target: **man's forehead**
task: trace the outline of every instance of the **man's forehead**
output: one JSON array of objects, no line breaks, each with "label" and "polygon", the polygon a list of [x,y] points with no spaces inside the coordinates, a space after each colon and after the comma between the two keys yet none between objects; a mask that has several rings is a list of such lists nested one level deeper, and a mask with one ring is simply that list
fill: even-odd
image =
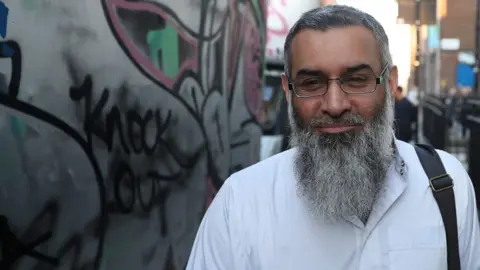
[{"label": "man's forehead", "polygon": [[295,73],[297,69],[306,68],[336,73],[360,64],[364,64],[376,69],[380,68],[380,56],[379,47],[372,32],[366,28],[361,26],[349,26],[351,27],[334,28],[324,31],[307,29],[299,32],[292,41],[291,54],[292,71]]}]

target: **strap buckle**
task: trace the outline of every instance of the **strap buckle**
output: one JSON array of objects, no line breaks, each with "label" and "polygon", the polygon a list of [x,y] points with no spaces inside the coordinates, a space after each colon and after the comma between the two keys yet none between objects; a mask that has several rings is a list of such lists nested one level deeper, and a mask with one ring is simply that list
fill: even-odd
[{"label": "strap buckle", "polygon": [[443,174],[429,179],[429,183],[432,190],[436,193],[452,188],[453,188],[453,182],[451,178],[448,173],[447,174]]}]

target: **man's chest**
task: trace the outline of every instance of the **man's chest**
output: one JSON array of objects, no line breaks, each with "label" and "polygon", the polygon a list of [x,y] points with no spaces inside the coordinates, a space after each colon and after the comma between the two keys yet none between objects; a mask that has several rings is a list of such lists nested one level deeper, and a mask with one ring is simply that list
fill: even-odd
[{"label": "man's chest", "polygon": [[442,226],[410,226],[406,224],[401,224],[386,226],[379,226],[369,233],[350,224],[344,224],[322,228],[313,228],[298,220],[279,225],[274,228],[267,228],[257,227],[256,232],[249,237],[248,257],[253,270],[273,269],[332,270],[338,269],[355,270],[402,270],[406,269],[413,270],[437,270],[446,269],[446,247],[444,237],[444,231]]}]

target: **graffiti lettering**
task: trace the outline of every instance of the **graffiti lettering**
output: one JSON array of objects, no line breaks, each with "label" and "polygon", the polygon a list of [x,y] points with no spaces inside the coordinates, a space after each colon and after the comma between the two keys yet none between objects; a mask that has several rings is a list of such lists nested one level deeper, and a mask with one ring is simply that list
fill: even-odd
[{"label": "graffiti lettering", "polygon": [[[161,118],[160,109],[148,109],[143,117],[133,109],[128,109],[124,118],[118,106],[113,106],[106,115],[106,121],[102,121],[103,113],[109,97],[109,90],[105,88],[99,100],[93,105],[92,96],[93,82],[91,76],[87,75],[80,87],[70,87],[70,98],[77,103],[83,100],[85,109],[85,120],[83,128],[90,146],[92,148],[93,135],[105,143],[109,152],[113,152],[115,130],[119,139],[121,148],[128,157],[131,153],[151,156],[155,154],[160,145],[166,146],[167,144],[161,137],[167,128],[171,117],[170,111],[165,120]],[[153,169],[149,169],[141,175],[136,175],[130,164],[121,157],[111,165],[114,169],[112,181],[115,205],[109,207],[109,213],[129,214],[135,212],[136,204],[142,212],[151,212],[155,205],[160,206],[160,213],[162,225],[162,233],[166,235],[165,214],[164,206],[170,192],[170,186],[181,177],[181,172],[165,175]],[[156,132],[153,144],[148,144],[147,131],[150,123],[154,123],[153,128]],[[146,183],[148,192],[142,192],[141,188]],[[126,126],[124,131],[124,121]]]},{"label": "graffiti lettering", "polygon": [[[99,101],[92,106],[93,83],[91,78],[88,74],[80,87],[70,87],[70,98],[74,101],[78,102],[84,99],[85,115],[84,130],[91,148],[93,135],[102,140],[107,146],[109,152],[113,151],[115,130],[117,132],[123,151],[129,156],[132,151],[136,154],[143,153],[150,156],[154,153],[158,146],[162,141],[161,137],[163,133],[167,128],[171,117],[171,112],[169,112],[165,120],[162,119],[159,109],[154,110],[148,109],[143,117],[138,114],[134,109],[129,109],[126,114],[126,133],[123,126],[121,114],[118,106],[113,106],[106,116],[104,127],[99,123],[110,95],[109,89],[104,89]],[[146,129],[152,121],[157,131],[153,145],[149,145],[147,137],[147,133]]]},{"label": "graffiti lettering", "polygon": [[[13,168],[9,179],[0,183],[0,243],[3,254],[0,263],[1,270],[52,269],[95,270],[104,269],[184,269],[196,231],[206,208],[229,174],[256,162],[258,158],[261,130],[256,117],[263,75],[264,47],[266,40],[265,20],[267,0],[198,1],[192,4],[185,0],[176,2],[156,0],[103,0],[87,5],[72,0],[48,1],[48,6],[23,0],[10,2],[17,11],[11,19],[20,23],[9,36],[24,43],[22,48],[14,41],[0,41],[12,48],[13,55],[0,50],[1,65],[12,63],[4,77],[7,87],[0,86],[0,120],[18,119],[10,125],[0,125],[0,135],[8,135],[12,142],[19,137],[17,148],[0,147],[0,168]],[[32,36],[17,30],[35,27],[30,20],[23,20],[32,10],[52,22],[41,26],[41,35],[49,38],[32,40]],[[66,16],[48,18],[51,10],[61,10]],[[65,25],[78,27],[85,31],[64,31]],[[86,31],[97,40],[93,43],[85,36]],[[29,62],[29,68],[22,71],[21,65]],[[67,54],[73,64],[66,61]]]}]

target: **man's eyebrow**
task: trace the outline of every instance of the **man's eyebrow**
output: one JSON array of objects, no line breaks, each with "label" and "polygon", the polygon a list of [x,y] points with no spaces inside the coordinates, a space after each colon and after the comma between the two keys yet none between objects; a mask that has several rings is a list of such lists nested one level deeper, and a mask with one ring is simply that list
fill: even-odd
[{"label": "man's eyebrow", "polygon": [[324,75],[324,73],[322,71],[313,69],[305,68],[301,68],[303,69],[299,69],[296,73],[296,76],[305,75],[309,76],[313,76]]},{"label": "man's eyebrow", "polygon": [[[315,69],[305,68],[301,68],[303,69],[299,69],[296,73],[296,76],[302,76],[300,75],[307,76],[314,76],[323,75],[325,74],[323,71]],[[373,70],[371,66],[367,64],[363,63],[360,64],[348,67],[345,69],[345,73],[351,73],[365,69]]]},{"label": "man's eyebrow", "polygon": [[352,73],[360,70],[367,69],[373,70],[371,66],[367,64],[361,63],[363,64],[360,64],[352,66],[346,68],[346,73]]}]

